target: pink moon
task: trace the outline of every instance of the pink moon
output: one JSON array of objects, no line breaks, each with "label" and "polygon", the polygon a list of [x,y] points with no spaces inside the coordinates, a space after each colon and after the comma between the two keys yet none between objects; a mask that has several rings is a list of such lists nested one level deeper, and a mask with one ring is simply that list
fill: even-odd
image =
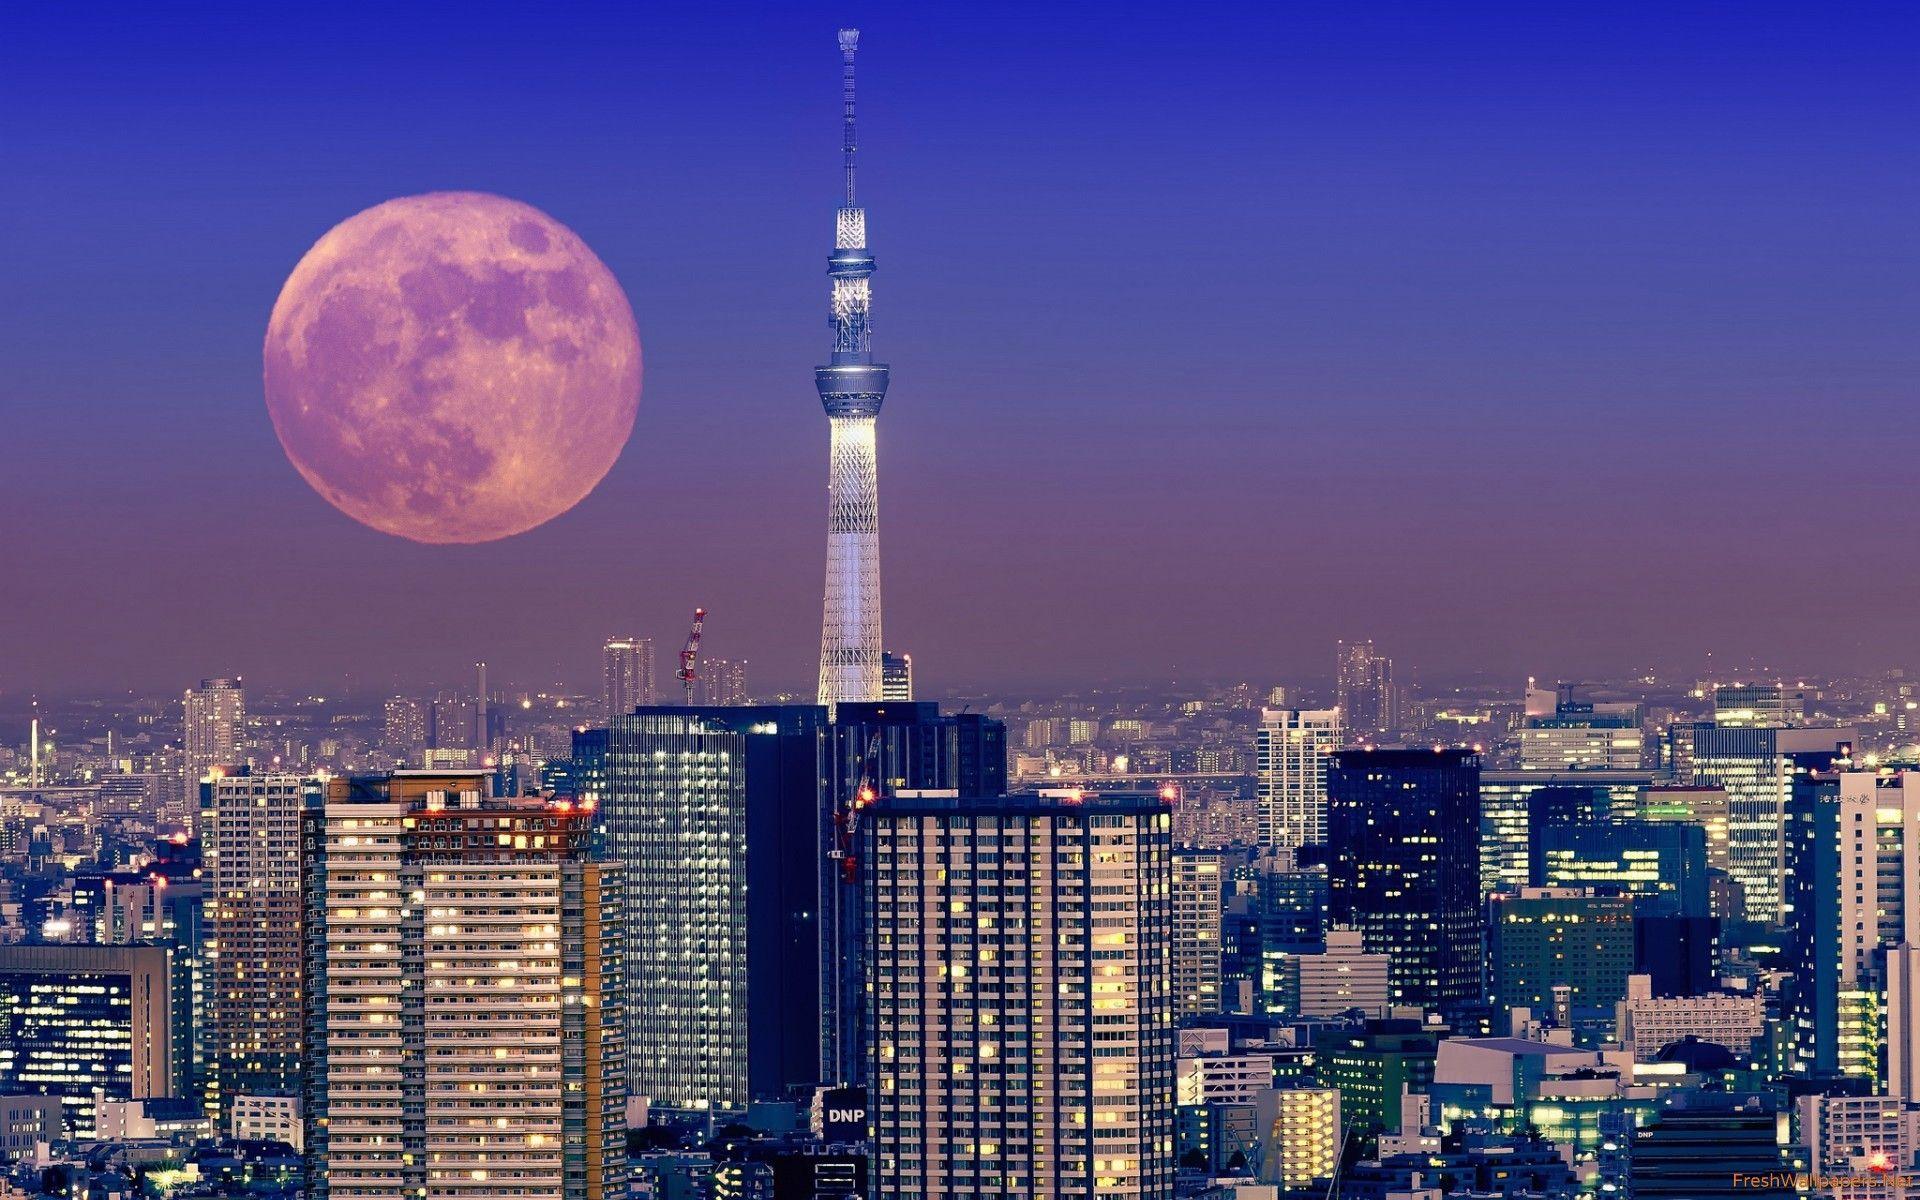
[{"label": "pink moon", "polygon": [[608,472],[632,433],[641,389],[641,346],[629,302],[611,272],[572,231],[530,205],[482,193],[447,192],[397,198],[360,212],[330,230],[303,257],[284,285],[269,320],[264,349],[265,399],[276,432],[291,463],[319,494],[348,516],[379,531],[425,543],[483,543],[530,530],[576,506]]}]

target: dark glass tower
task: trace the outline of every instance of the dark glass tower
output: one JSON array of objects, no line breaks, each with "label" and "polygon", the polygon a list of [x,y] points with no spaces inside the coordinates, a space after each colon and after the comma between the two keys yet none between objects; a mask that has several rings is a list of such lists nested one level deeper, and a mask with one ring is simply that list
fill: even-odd
[{"label": "dark glass tower", "polygon": [[1481,758],[1471,750],[1348,750],[1329,757],[1329,914],[1334,924],[1360,928],[1366,950],[1390,957],[1389,990],[1393,1004],[1446,1009],[1475,1002],[1480,995],[1483,919],[1479,898],[1478,784]]}]

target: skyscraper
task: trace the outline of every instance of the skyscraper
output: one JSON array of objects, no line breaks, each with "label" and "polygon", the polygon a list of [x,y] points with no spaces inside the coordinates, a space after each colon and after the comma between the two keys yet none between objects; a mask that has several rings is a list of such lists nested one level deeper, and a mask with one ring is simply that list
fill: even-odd
[{"label": "skyscraper", "polygon": [[213,767],[238,764],[243,750],[246,712],[244,691],[238,679],[211,678],[202,680],[197,688],[189,689],[184,696],[183,744],[188,787],[193,788]]},{"label": "skyscraper", "polygon": [[1394,683],[1392,660],[1377,653],[1371,640],[1353,642],[1339,641],[1336,678],[1337,700],[1349,736],[1358,744],[1395,731],[1398,726],[1398,697]]},{"label": "skyscraper", "polygon": [[305,814],[303,842],[309,865],[304,899],[309,1053],[306,1075],[307,1196],[314,1197],[434,1196],[451,1200],[540,1195],[563,1200],[612,1200],[625,1194],[623,1015],[619,1005],[623,935],[619,870],[589,855],[591,813],[570,802],[488,798],[482,772],[409,771],[329,780],[324,801]]},{"label": "skyscraper", "polygon": [[172,1092],[173,1074],[168,949],[156,946],[0,946],[0,1095],[49,1095],[61,1098],[68,1135],[83,1137],[93,1134],[96,1099],[119,1100],[166,1096]]},{"label": "skyscraper", "polygon": [[231,1097],[239,1095],[291,1096],[298,1092],[302,1054],[301,935],[301,822],[307,784],[299,775],[254,773],[245,768],[211,778],[200,785],[203,874],[210,893],[204,916],[211,999],[207,1009],[211,1021],[209,1093],[217,1123],[224,1126]]},{"label": "skyscraper", "polygon": [[1441,1008],[1474,1000],[1480,994],[1482,910],[1479,900],[1478,754],[1457,750],[1350,750],[1334,754],[1329,762],[1329,905],[1332,922],[1361,929],[1367,951],[1388,954],[1393,1003]]},{"label": "skyscraper", "polygon": [[742,1112],[753,1099],[783,1099],[791,1089],[822,1081],[823,1022],[820,1005],[822,875],[828,869],[820,836],[822,780],[826,770],[826,712],[818,706],[641,707],[614,720],[607,730],[604,765],[576,764],[583,782],[604,774],[602,812],[609,858],[624,864],[630,903],[624,996],[629,1018],[630,1091],[660,1108],[697,1112]]},{"label": "skyscraper", "polygon": [[1848,756],[1857,734],[1853,728],[1784,728],[1769,726],[1694,723],[1690,776],[1681,782],[1721,787],[1727,793],[1727,851],[1730,873],[1743,892],[1745,921],[1779,926],[1784,916],[1782,884],[1785,870],[1785,844],[1782,836],[1793,778],[1797,772],[1794,761],[1807,755]]},{"label": "skyscraper", "polygon": [[872,982],[870,1118],[878,1195],[933,1197],[1013,1196],[1170,1198],[1173,1193],[1174,1030],[1171,967],[1171,822],[1167,805],[1152,795],[1070,793],[981,798],[909,794],[880,798],[868,809],[861,836]]},{"label": "skyscraper", "polygon": [[1176,1016],[1183,1017],[1221,1012],[1222,956],[1221,938],[1224,870],[1221,855],[1203,850],[1184,849],[1175,851],[1173,861],[1174,932],[1172,957]]},{"label": "skyscraper", "polygon": [[1338,710],[1263,709],[1257,737],[1257,789],[1260,843],[1265,846],[1297,848],[1326,842],[1326,757],[1342,746],[1342,711]]},{"label": "skyscraper", "polygon": [[605,717],[609,720],[642,705],[655,703],[654,644],[651,638],[617,637],[605,641],[603,648],[603,702]]},{"label": "skyscraper", "polygon": [[827,1081],[852,1084],[866,1080],[865,1038],[867,997],[859,849],[855,839],[860,811],[870,798],[905,790],[944,790],[970,796],[996,796],[1006,792],[1008,779],[1004,723],[979,713],[942,714],[934,702],[840,704],[830,732],[832,761],[827,773],[828,798],[821,808],[818,844],[836,869],[821,872],[821,1025],[824,1032],[823,1059]]},{"label": "skyscraper", "polygon": [[867,247],[865,214],[855,196],[855,57],[859,31],[845,28],[838,35],[843,61],[845,203],[837,210],[835,248],[828,262],[833,292],[829,319],[836,335],[829,363],[816,369],[816,388],[830,421],[829,524],[818,699],[822,705],[882,699],[882,627],[878,519],[876,424],[889,381],[888,366],[873,362],[870,322],[870,279],[876,265]]}]

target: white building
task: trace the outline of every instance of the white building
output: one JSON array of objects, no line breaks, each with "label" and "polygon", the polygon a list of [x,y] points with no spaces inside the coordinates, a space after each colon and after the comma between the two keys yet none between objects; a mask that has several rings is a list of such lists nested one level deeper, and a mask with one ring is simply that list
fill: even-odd
[{"label": "white building", "polygon": [[1720,994],[1665,998],[1652,997],[1651,976],[1634,975],[1628,978],[1627,995],[1616,1006],[1616,1036],[1621,1045],[1638,1061],[1651,1061],[1663,1047],[1690,1037],[1726,1047],[1738,1056],[1747,1054],[1766,1029],[1765,1001],[1760,995]]},{"label": "white building", "polygon": [[1269,1090],[1256,1098],[1259,1129],[1264,1150],[1259,1175],[1263,1181],[1295,1193],[1325,1184],[1336,1176],[1342,1139],[1339,1089],[1299,1087]]},{"label": "white building", "polygon": [[1326,756],[1342,747],[1343,725],[1341,709],[1264,709],[1257,737],[1257,797],[1260,823],[1259,836],[1262,846],[1298,847],[1326,842]]},{"label": "white building", "polygon": [[1327,932],[1324,951],[1317,954],[1291,955],[1282,961],[1283,993],[1289,1000],[1293,1014],[1305,1017],[1331,1017],[1358,1007],[1372,1017],[1380,1015],[1389,1006],[1389,955],[1365,952],[1361,930],[1335,929]]},{"label": "white building", "polygon": [[1833,1182],[1816,1193],[1840,1200],[1903,1200],[1915,1191],[1905,1181],[1911,1178],[1914,1155],[1920,1148],[1920,1108],[1892,1096],[1806,1096],[1797,1099],[1800,1140],[1811,1174]]},{"label": "white building", "polygon": [[870,1107],[876,1194],[946,1200],[992,1195],[1171,1199],[1173,1185],[1174,1031],[1171,819],[1166,803],[1151,795],[1057,792],[977,800],[910,791],[881,799],[865,813],[861,854],[871,990]]},{"label": "white building", "polygon": [[228,1106],[230,1117],[228,1134],[238,1140],[275,1141],[291,1145],[296,1151],[304,1152],[301,1104],[297,1097],[238,1095],[230,1098]]},{"label": "white building", "polygon": [[244,690],[237,679],[213,678],[202,680],[197,688],[189,689],[184,695],[183,740],[186,775],[189,789],[201,781],[213,767],[237,765],[242,760],[245,738],[246,707]]},{"label": "white building", "polygon": [[1176,1070],[1176,1104],[1183,1105],[1210,1103],[1251,1104],[1263,1093],[1274,1088],[1274,1059],[1269,1055],[1254,1053],[1210,1054],[1178,1059]]}]

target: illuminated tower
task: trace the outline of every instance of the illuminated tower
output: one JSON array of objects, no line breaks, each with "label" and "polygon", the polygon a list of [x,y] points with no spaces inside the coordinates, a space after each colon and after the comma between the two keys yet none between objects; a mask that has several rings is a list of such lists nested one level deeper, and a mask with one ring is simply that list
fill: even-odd
[{"label": "illuminated tower", "polygon": [[820,703],[830,705],[843,701],[876,701],[882,698],[881,600],[879,567],[876,423],[888,384],[888,367],[872,362],[869,314],[873,259],[867,249],[864,210],[855,205],[855,58],[859,31],[845,28],[838,33],[843,60],[845,204],[837,210],[835,247],[829,261],[832,290],[831,317],[836,339],[829,364],[816,369],[816,387],[830,421],[829,523],[824,612],[818,695]]}]

